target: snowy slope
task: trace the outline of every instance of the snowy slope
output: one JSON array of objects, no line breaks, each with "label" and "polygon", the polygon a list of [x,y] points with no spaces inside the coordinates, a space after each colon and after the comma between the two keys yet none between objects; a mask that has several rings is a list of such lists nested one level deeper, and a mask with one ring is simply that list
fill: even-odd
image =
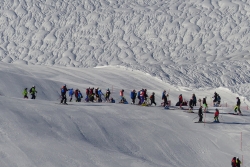
[{"label": "snowy slope", "polygon": [[[37,167],[77,167],[82,166],[97,167],[186,167],[229,166],[232,156],[244,157],[243,166],[249,166],[250,147],[248,140],[250,136],[250,112],[243,109],[244,116],[236,116],[225,113],[232,112],[232,108],[220,108],[220,124],[195,124],[197,113],[187,113],[180,110],[164,110],[160,107],[141,107],[136,105],[124,104],[71,102],[68,106],[58,104],[58,93],[61,86],[66,83],[68,87],[78,88],[84,92],[85,88],[90,86],[99,87],[103,90],[113,87],[113,96],[117,101],[119,97],[119,90],[123,88],[128,100],[130,89],[148,88],[149,93],[156,92],[156,100],[159,105],[162,89],[170,90],[170,98],[173,102],[177,102],[178,94],[182,93],[187,98],[196,93],[197,97],[212,96],[214,89],[197,91],[183,90],[169,85],[155,78],[138,71],[133,71],[116,67],[78,69],[74,68],[56,67],[31,66],[0,63],[0,115],[0,167],[14,166]],[[26,87],[30,87],[35,84],[38,92],[36,100],[26,100],[22,98],[21,90]],[[225,89],[217,89],[224,100],[235,105],[235,94]],[[204,116],[207,121],[213,121],[213,113],[208,113]],[[130,80],[126,79],[127,75],[131,76]],[[241,147],[241,132],[243,137]]]},{"label": "snowy slope", "polygon": [[249,1],[243,0],[170,0],[166,1],[158,0],[147,1],[143,0],[97,0],[74,0],[70,1],[58,0],[43,0],[39,1],[29,0],[9,0],[0,2],[0,61],[11,63],[45,65],[51,66],[56,65],[75,67],[93,67],[107,65],[118,65],[140,70],[174,85],[183,86],[192,88],[225,87],[250,99],[249,92],[250,72],[249,61],[249,25],[250,5]]}]

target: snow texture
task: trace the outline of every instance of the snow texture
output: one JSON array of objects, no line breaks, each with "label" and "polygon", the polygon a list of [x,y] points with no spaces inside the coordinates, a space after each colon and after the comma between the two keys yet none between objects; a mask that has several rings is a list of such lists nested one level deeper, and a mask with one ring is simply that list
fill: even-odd
[{"label": "snow texture", "polygon": [[113,66],[117,65],[142,71],[158,78],[168,83],[192,89],[225,87],[238,94],[250,99],[249,90],[250,77],[249,54],[250,30],[249,26],[250,4],[248,0],[170,0],[166,1],[158,0],[83,0],[9,0],[0,2],[0,61],[9,63],[35,65],[79,67]]}]

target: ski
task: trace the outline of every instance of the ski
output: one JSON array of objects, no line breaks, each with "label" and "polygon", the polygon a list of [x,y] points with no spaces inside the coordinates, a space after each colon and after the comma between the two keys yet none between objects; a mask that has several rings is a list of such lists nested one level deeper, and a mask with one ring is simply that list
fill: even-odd
[{"label": "ski", "polygon": [[190,113],[195,113],[193,111],[185,110],[183,110],[183,112]]}]

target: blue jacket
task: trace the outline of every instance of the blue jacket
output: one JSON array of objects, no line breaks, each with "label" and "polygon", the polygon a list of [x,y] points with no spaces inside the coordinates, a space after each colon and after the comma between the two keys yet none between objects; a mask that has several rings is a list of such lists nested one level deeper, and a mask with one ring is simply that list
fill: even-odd
[{"label": "blue jacket", "polygon": [[103,94],[101,90],[98,90],[98,94],[100,98]]},{"label": "blue jacket", "polygon": [[74,90],[73,89],[69,89],[69,96],[72,96],[74,94]]},{"label": "blue jacket", "polygon": [[78,92],[78,98],[82,98],[82,93],[80,92]]},{"label": "blue jacket", "polygon": [[140,97],[140,91],[137,92],[137,97]]},{"label": "blue jacket", "polygon": [[131,99],[134,99],[136,97],[136,93],[132,91],[130,95]]}]

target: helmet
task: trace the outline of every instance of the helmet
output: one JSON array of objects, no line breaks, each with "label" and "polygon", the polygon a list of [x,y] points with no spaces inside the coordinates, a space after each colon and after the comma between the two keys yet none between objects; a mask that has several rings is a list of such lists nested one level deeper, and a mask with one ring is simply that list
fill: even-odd
[{"label": "helmet", "polygon": [[239,97],[236,97],[236,99],[239,99]]},{"label": "helmet", "polygon": [[34,85],[31,87],[36,87]]},{"label": "helmet", "polygon": [[152,94],[155,94],[153,91]]},{"label": "helmet", "polygon": [[66,85],[67,84],[63,85],[66,86]]}]

